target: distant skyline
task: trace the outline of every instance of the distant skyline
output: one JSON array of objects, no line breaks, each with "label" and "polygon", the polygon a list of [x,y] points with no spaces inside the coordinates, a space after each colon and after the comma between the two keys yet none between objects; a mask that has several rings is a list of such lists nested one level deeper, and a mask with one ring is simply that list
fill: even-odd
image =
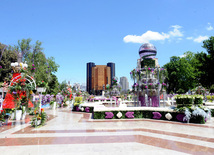
[{"label": "distant skyline", "polygon": [[7,45],[17,45],[17,41],[23,39],[31,38],[33,44],[37,40],[41,41],[46,57],[54,56],[56,63],[61,66],[56,74],[60,82],[65,80],[74,83],[86,83],[86,62],[93,62],[98,65],[114,62],[115,66],[116,75],[118,79],[123,76],[127,77],[130,85],[134,84],[129,74],[132,69],[136,68],[137,60],[139,57],[138,50],[143,43],[149,42],[156,46],[157,50],[157,56],[160,66],[169,62],[171,56],[181,56],[188,51],[197,52],[206,51],[202,47],[202,41],[214,35],[214,29],[213,12],[214,0],[203,1],[199,0],[153,0],[147,1],[137,0],[133,1],[129,0],[110,0],[106,1],[94,0],[82,0],[78,1],[70,0],[39,0],[35,1],[19,0],[3,0],[1,3],[0,16],[1,14],[0,35],[0,42]]}]

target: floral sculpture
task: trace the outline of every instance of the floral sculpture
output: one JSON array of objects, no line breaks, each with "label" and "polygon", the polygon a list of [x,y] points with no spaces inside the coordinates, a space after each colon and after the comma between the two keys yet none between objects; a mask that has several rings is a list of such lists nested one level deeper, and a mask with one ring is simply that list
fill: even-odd
[{"label": "floral sculpture", "polygon": [[153,112],[153,119],[160,119],[162,116],[159,112]]},{"label": "floral sculpture", "polygon": [[114,115],[112,112],[105,112],[105,116],[106,114],[105,118],[108,119],[112,119]]},{"label": "floral sculpture", "polygon": [[134,118],[134,115],[133,117],[134,112],[128,112],[124,115],[128,118]]}]

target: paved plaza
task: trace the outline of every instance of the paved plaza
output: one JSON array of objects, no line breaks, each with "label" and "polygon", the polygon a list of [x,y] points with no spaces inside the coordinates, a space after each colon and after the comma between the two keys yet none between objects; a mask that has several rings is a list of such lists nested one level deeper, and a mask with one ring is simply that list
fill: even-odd
[{"label": "paved plaza", "polygon": [[69,109],[57,109],[56,111],[50,110],[45,110],[49,115],[49,120],[46,125],[39,128],[34,128],[30,126],[30,118],[25,119],[25,121],[10,123],[0,128],[0,145],[1,155],[40,155],[73,154],[75,155],[80,154],[92,155],[100,154],[98,155],[111,154],[130,154],[134,155],[141,154],[199,154],[199,155],[206,154],[214,154],[214,117],[205,124],[190,124],[175,122],[146,119],[106,120],[93,120],[90,113],[73,112]]}]

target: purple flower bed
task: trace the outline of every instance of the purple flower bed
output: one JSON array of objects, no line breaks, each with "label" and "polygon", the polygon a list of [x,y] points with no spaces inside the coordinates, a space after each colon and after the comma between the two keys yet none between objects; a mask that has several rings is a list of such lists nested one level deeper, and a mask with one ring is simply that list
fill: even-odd
[{"label": "purple flower bed", "polygon": [[128,112],[124,115],[128,118],[134,118],[134,115],[133,117],[134,112]]},{"label": "purple flower bed", "polygon": [[159,112],[153,112],[153,119],[160,119],[162,116]]},{"label": "purple flower bed", "polygon": [[88,107],[86,107],[85,110],[86,112],[90,112],[90,108]]},{"label": "purple flower bed", "polygon": [[105,116],[106,114],[105,118],[108,119],[112,119],[114,115],[112,112],[105,112]]}]

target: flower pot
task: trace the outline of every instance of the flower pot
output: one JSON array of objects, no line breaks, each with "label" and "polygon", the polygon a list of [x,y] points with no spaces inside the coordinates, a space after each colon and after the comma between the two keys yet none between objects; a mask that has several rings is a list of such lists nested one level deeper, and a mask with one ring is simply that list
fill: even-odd
[{"label": "flower pot", "polygon": [[1,120],[0,123],[0,127],[3,126],[3,122]]},{"label": "flower pot", "polygon": [[41,120],[37,120],[37,126],[41,124]]},{"label": "flower pot", "polygon": [[46,90],[46,88],[44,87],[37,87],[37,91],[40,92],[45,92]]},{"label": "flower pot", "polygon": [[13,112],[10,117],[10,119],[14,120],[15,119],[15,115],[14,112]]},{"label": "flower pot", "polygon": [[22,110],[16,110],[16,120],[21,120],[22,114]]},{"label": "flower pot", "polygon": [[26,111],[22,114],[22,118],[20,119],[24,120],[26,116]]}]

